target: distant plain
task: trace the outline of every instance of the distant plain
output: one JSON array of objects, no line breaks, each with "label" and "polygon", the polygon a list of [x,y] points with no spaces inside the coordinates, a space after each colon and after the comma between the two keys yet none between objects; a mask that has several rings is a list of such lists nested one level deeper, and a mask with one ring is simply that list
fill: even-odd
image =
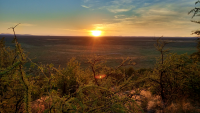
[{"label": "distant plain", "polygon": [[[87,61],[89,57],[90,59],[94,55],[103,56],[107,61],[107,66],[115,66],[121,64],[122,60],[128,57],[132,59],[137,64],[133,66],[135,69],[144,68],[152,68],[156,62],[156,58],[160,56],[159,52],[155,49],[154,45],[159,37],[91,37],[59,36],[23,36],[19,35],[21,36],[17,36],[19,41],[21,45],[24,50],[33,61],[37,63],[48,64],[53,63],[57,68],[60,64],[61,67],[65,67],[67,62],[74,56],[80,62],[82,67],[88,67]],[[197,43],[196,38],[192,37],[185,38],[171,37],[164,37],[161,39],[170,42],[164,47],[171,52],[179,54],[185,54],[183,53],[191,54],[197,51],[196,47]],[[7,46],[15,47],[13,46],[15,45],[11,43],[13,36],[0,36],[5,37],[6,45]]]}]

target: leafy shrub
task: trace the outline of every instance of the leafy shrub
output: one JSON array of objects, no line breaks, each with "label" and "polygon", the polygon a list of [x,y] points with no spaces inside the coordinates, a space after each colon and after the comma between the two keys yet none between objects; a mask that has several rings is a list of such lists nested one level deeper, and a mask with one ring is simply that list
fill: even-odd
[{"label": "leafy shrub", "polygon": [[[159,61],[156,66],[153,70],[153,72],[149,75],[151,82],[152,87],[151,88],[151,92],[154,94],[163,96],[163,100],[164,99],[167,101],[165,102],[169,104],[172,102],[178,100],[186,99],[190,99],[194,100],[199,99],[200,91],[200,87],[199,89],[200,83],[200,68],[198,64],[193,62],[189,57],[187,54],[180,55],[174,54],[168,54],[162,65]],[[162,76],[161,74],[162,72]]]}]

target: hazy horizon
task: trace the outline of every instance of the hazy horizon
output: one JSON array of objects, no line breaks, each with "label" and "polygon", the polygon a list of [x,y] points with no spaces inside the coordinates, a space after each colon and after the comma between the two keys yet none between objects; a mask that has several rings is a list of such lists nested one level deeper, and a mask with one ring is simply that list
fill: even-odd
[{"label": "hazy horizon", "polygon": [[[137,38],[138,37],[151,38],[155,38],[153,37],[158,38],[160,37],[165,38],[170,38],[170,37],[174,38],[172,37],[177,38],[196,38],[199,36],[192,36],[194,35],[190,36],[124,36],[126,35],[122,36],[123,35],[119,36],[114,36],[116,35],[111,36],[107,36],[103,35],[105,36],[100,36],[96,37],[88,35],[86,36],[82,36],[70,35],[72,36],[68,35],[39,35],[25,34],[16,34],[16,36],[40,36],[49,37],[47,36],[52,37],[56,37],[54,36],[61,37],[92,37],[96,38],[107,37],[132,37]],[[12,35],[15,36],[12,34],[7,34],[1,33],[0,36],[10,36]],[[1,38],[3,37],[0,37]]]}]

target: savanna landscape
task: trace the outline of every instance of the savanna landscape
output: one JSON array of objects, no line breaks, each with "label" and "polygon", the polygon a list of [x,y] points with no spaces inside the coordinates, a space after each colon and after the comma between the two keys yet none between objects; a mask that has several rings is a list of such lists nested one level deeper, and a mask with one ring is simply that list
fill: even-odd
[{"label": "savanna landscape", "polygon": [[[10,26],[8,30],[12,31],[13,34],[1,34],[0,47],[0,113],[171,113],[200,113],[200,41],[198,37],[200,31],[196,30],[191,33],[197,37],[138,36],[101,36],[101,30],[95,30],[91,31],[91,36],[59,36],[25,35],[17,34],[17,29],[24,24],[19,23],[13,26]],[[198,15],[200,8],[196,7],[187,13],[194,19]],[[195,25],[200,23],[199,21],[192,21]],[[195,4],[198,5],[200,1],[196,1]],[[86,8],[86,6],[81,6]]]}]

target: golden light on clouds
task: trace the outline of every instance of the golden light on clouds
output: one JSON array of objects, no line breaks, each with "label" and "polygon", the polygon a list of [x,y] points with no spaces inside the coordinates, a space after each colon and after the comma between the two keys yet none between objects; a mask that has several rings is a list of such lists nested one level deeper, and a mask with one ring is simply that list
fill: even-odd
[{"label": "golden light on clouds", "polygon": [[[16,1],[10,4],[9,0],[4,0],[1,4],[2,11],[0,11],[1,18],[0,25],[0,34],[12,34],[12,30],[10,31],[6,29],[19,23],[23,23],[16,29],[18,34],[25,34],[55,36],[92,36],[96,37],[101,36],[174,36],[186,36],[190,37],[193,30],[199,29],[199,26],[195,23],[191,23],[191,20],[198,20],[198,18],[190,18],[193,16],[187,14],[190,10],[194,8],[195,2],[196,0],[164,0],[166,1],[158,0],[148,0],[148,3],[144,0],[137,1],[133,0],[80,0],[76,1],[76,0],[57,2],[58,1],[48,2],[48,5],[43,6],[42,3],[46,4],[45,0],[40,3],[36,1],[29,1],[25,2],[21,1]],[[52,13],[52,7],[55,4],[59,4],[54,8]],[[14,16],[12,11],[16,11]],[[33,6],[38,5],[38,8]]]},{"label": "golden light on clouds", "polygon": [[101,36],[102,32],[103,31],[98,30],[95,30],[91,31],[91,34],[94,36]]}]

